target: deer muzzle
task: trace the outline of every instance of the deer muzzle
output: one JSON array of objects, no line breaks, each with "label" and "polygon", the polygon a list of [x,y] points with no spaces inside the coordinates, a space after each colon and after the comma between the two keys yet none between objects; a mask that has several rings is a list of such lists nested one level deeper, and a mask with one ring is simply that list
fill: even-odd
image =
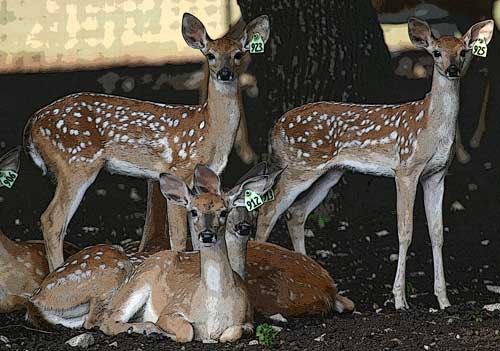
[{"label": "deer muzzle", "polygon": [[205,244],[213,244],[217,241],[217,237],[216,233],[210,230],[203,230],[199,235],[199,241]]}]

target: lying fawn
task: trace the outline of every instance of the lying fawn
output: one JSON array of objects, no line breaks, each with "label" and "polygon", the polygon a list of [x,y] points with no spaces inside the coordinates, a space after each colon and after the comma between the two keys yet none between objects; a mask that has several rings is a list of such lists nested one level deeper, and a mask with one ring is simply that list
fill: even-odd
[{"label": "lying fawn", "polygon": [[[32,293],[39,285],[48,272],[48,268],[45,256],[45,250],[43,242],[39,241],[18,242],[11,240],[0,230],[0,313],[5,313],[24,308],[29,297]],[[0,158],[0,170],[19,172],[21,147],[8,151],[4,156]],[[76,252],[76,250],[68,244],[64,246],[65,252]]]},{"label": "lying fawn", "polygon": [[[211,40],[202,24],[195,16],[185,13],[182,22],[182,33],[189,47],[201,50],[207,59],[210,71],[207,102],[200,106],[174,106],[120,97],[89,93],[80,93],[66,96],[39,110],[31,118],[25,127],[25,145],[34,162],[45,172],[49,171],[57,178],[57,186],[54,197],[42,216],[41,221],[50,269],[54,270],[63,263],[62,244],[68,224],[88,187],[92,184],[101,169],[105,168],[111,172],[157,180],[161,173],[169,172],[185,179],[192,175],[197,163],[208,164],[219,175],[226,166],[229,153],[232,148],[240,117],[238,76],[241,58],[250,50],[250,39],[257,32],[265,43],[269,35],[269,23],[266,16],[260,16],[249,23],[239,40],[224,38]],[[169,211],[172,248],[176,250],[185,250],[187,232],[185,210],[181,207],[171,205]]]},{"label": "lying fawn", "polygon": [[[459,90],[460,78],[474,42],[481,37],[489,44],[495,23],[490,20],[477,23],[461,38],[447,37],[435,38],[426,22],[412,17],[408,22],[410,38],[416,47],[424,48],[434,57],[434,71],[431,90],[422,100],[396,105],[370,105],[328,102],[311,103],[287,112],[277,122],[271,136],[272,156],[279,167],[287,167],[276,186],[276,200],[265,204],[260,208],[256,236],[258,241],[266,241],[278,217],[288,209],[288,227],[295,250],[304,253],[304,222],[311,211],[324,199],[329,189],[335,185],[347,169],[375,175],[394,177],[396,182],[399,247],[399,259],[393,290],[396,310],[408,307],[405,295],[405,271],[407,251],[411,241],[413,228],[413,207],[418,181],[422,183],[434,262],[434,292],[441,308],[449,307],[442,258],[443,233],[442,208],[445,175],[452,157],[459,103]],[[300,193],[308,191],[291,207]]]}]

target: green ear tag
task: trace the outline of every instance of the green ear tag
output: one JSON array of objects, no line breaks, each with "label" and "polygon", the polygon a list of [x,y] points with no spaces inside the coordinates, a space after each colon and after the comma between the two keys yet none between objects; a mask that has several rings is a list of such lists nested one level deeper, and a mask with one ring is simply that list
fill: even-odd
[{"label": "green ear tag", "polygon": [[487,55],[487,46],[485,40],[486,39],[480,38],[474,42],[472,50],[473,55],[482,57],[486,57]]},{"label": "green ear tag", "polygon": [[274,192],[271,188],[269,191],[262,196],[262,201],[265,203],[272,201],[274,201],[275,197]]},{"label": "green ear tag", "polygon": [[0,170],[0,187],[5,186],[10,189],[14,184],[15,180],[16,180],[18,175],[15,171],[7,170]]},{"label": "green ear tag", "polygon": [[254,210],[263,205],[264,203],[262,200],[261,196],[257,193],[253,191],[249,190],[245,190],[245,197],[244,202],[245,200],[245,206],[249,212]]},{"label": "green ear tag", "polygon": [[250,43],[250,53],[254,54],[255,53],[264,53],[264,43],[259,33],[254,33]]}]

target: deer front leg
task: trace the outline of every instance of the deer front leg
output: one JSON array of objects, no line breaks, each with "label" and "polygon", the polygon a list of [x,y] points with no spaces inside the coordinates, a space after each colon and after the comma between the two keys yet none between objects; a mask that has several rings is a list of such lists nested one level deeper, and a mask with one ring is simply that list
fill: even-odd
[{"label": "deer front leg", "polygon": [[287,211],[287,224],[292,243],[295,251],[306,255],[305,242],[304,225],[309,215],[324,199],[327,195],[330,189],[338,183],[344,172],[340,170],[334,170],[330,171],[319,179],[306,191],[304,195],[299,197]]},{"label": "deer front leg", "polygon": [[256,241],[266,242],[277,220],[289,207],[297,197],[298,195],[310,187],[322,174],[310,173],[303,172],[300,178],[295,176],[289,172],[289,168],[284,170],[284,171],[275,187],[275,200],[267,203],[260,207],[259,211],[256,234]]},{"label": "deer front leg", "polygon": [[[242,106],[240,109],[240,121],[237,132],[235,140],[235,148],[240,159],[246,164],[250,164],[255,163],[258,159],[258,157],[253,150],[249,142],[248,135],[248,130],[247,126],[246,117]],[[241,95],[239,99],[242,99]]]},{"label": "deer front leg", "polygon": [[457,158],[460,163],[465,164],[469,162],[471,158],[469,154],[465,149],[462,142],[461,133],[458,125],[457,124],[456,133],[456,142],[455,151]]},{"label": "deer front leg", "polygon": [[233,342],[239,340],[243,335],[243,330],[242,326],[233,326],[228,328],[222,333],[222,334],[219,340],[222,343],[229,342]]},{"label": "deer front leg", "polygon": [[412,239],[413,223],[413,210],[416,190],[419,174],[413,173],[414,174],[396,175],[397,205],[398,232],[399,246],[399,253],[396,276],[394,282],[393,291],[396,309],[405,309],[409,308],[405,295],[405,282],[406,260],[407,252]]},{"label": "deer front leg", "polygon": [[183,343],[192,341],[194,337],[194,330],[191,324],[178,314],[164,314],[162,313],[156,323],[157,326],[164,330],[169,334],[171,334],[171,338],[177,342]]},{"label": "deer front leg", "polygon": [[183,206],[176,205],[167,200],[167,208],[169,223],[169,232],[171,249],[174,251],[184,251],[186,250],[188,230],[187,221],[187,215],[186,210]]},{"label": "deer front leg", "polygon": [[152,179],[148,179],[148,189],[147,206],[144,229],[142,239],[139,247],[139,251],[146,251],[153,246],[169,248],[170,243],[168,230],[167,209],[166,199],[162,195],[158,181]]},{"label": "deer front leg", "polygon": [[470,141],[470,146],[474,148],[478,148],[480,146],[481,140],[486,128],[486,116],[490,90],[490,85],[489,80],[487,80],[480,115],[477,127]]},{"label": "deer front leg", "polygon": [[446,170],[440,172],[421,180],[424,192],[424,201],[429,233],[432,245],[434,269],[434,293],[438,300],[440,308],[443,309],[450,306],[447,296],[442,255],[443,237],[442,207],[444,188],[444,181]]}]

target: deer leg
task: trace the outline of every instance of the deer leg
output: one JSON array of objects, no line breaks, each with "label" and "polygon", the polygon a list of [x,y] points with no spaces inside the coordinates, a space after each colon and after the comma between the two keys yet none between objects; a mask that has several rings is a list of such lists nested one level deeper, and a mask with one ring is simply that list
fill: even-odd
[{"label": "deer leg", "polygon": [[299,175],[290,174],[287,167],[281,176],[275,188],[275,200],[267,203],[260,207],[257,225],[256,236],[257,241],[266,242],[277,220],[289,207],[297,197],[298,195],[309,188],[323,173],[308,173],[304,172]]},{"label": "deer leg", "polygon": [[292,243],[295,251],[306,254],[304,228],[305,223],[309,215],[324,199],[332,187],[336,185],[344,173],[345,171],[337,170],[330,171],[319,179],[308,189],[304,195],[299,197],[287,211],[287,224]]},{"label": "deer leg", "polygon": [[66,234],[66,229],[72,217],[76,211],[87,189],[94,181],[98,173],[98,169],[94,174],[84,180],[73,177],[59,177],[57,187],[54,196],[48,207],[42,215],[41,220],[42,228],[46,250],[47,259],[50,272],[64,263],[63,250],[63,241]]},{"label": "deer leg", "polygon": [[490,90],[490,85],[489,81],[487,81],[484,95],[478,124],[474,133],[470,141],[470,146],[474,148],[478,148],[480,146],[481,140],[485,131],[486,127],[486,116]]},{"label": "deer leg", "polygon": [[172,204],[167,201],[167,209],[169,221],[169,231],[171,250],[176,251],[184,251],[186,250],[188,230],[186,209],[184,207]]},{"label": "deer leg", "polygon": [[144,230],[141,242],[139,247],[139,251],[146,251],[153,246],[168,248],[170,243],[168,230],[167,209],[166,199],[163,196],[160,189],[158,180],[148,179],[148,191],[147,206]]},{"label": "deer leg", "polygon": [[444,189],[444,181],[446,170],[437,173],[421,180],[424,192],[424,201],[429,233],[431,241],[433,254],[434,274],[434,293],[438,300],[440,308],[443,309],[450,306],[447,296],[442,254],[443,238],[442,206]]},{"label": "deer leg", "polygon": [[[248,130],[247,126],[246,117],[242,106],[240,109],[240,121],[237,132],[235,140],[235,148],[238,155],[242,161],[246,164],[250,164],[254,163],[258,160],[258,156],[255,153],[250,145],[248,137]],[[242,99],[241,95],[239,99]]]},{"label": "deer leg", "polygon": [[409,308],[405,295],[405,282],[406,260],[407,252],[412,239],[413,223],[413,210],[417,184],[420,173],[416,174],[410,174],[400,175],[396,174],[397,206],[398,229],[399,249],[399,255],[396,275],[393,288],[393,292],[395,300],[395,309],[405,309]]},{"label": "deer leg", "polygon": [[461,133],[458,125],[457,124],[456,133],[456,144],[455,151],[457,158],[460,163],[465,164],[469,162],[471,158],[469,154],[465,149],[462,142]]},{"label": "deer leg", "polygon": [[177,314],[161,314],[156,324],[158,326],[169,334],[174,335],[174,337],[170,336],[172,338],[177,342],[189,342],[193,340],[194,336],[194,330],[191,324],[179,315]]}]

